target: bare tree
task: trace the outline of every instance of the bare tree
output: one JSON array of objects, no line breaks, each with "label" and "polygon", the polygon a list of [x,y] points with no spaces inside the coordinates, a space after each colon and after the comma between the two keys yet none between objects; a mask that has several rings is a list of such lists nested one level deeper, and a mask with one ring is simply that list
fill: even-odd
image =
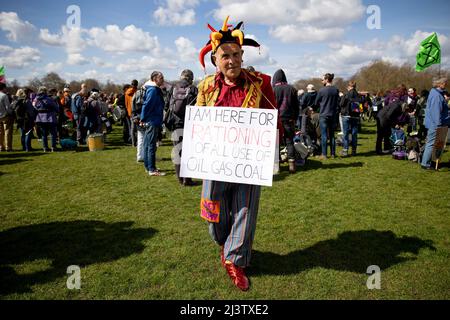
[{"label": "bare tree", "polygon": [[42,78],[41,81],[42,85],[47,87],[48,90],[52,89],[63,90],[66,81],[60,77],[57,73],[51,72],[53,73],[49,73]]}]

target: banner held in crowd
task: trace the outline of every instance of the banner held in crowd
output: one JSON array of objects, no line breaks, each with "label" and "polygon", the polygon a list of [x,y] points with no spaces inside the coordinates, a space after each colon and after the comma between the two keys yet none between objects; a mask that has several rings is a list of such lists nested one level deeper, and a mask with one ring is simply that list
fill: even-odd
[{"label": "banner held in crowd", "polygon": [[420,72],[424,70],[434,64],[441,64],[441,50],[437,35],[434,31],[434,33],[421,42],[420,49],[417,55],[416,71]]},{"label": "banner held in crowd", "polygon": [[277,122],[278,110],[265,109],[222,107],[209,108],[205,107],[189,106],[186,111],[181,163],[181,176],[187,178],[195,178],[199,179],[266,186],[272,186],[276,144]]}]

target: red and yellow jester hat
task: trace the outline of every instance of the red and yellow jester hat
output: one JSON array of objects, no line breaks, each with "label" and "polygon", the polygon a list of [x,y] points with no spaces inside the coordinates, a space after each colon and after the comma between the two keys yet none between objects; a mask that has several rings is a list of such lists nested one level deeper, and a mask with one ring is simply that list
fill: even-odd
[{"label": "red and yellow jester hat", "polygon": [[[213,32],[210,35],[210,39],[206,45],[201,51],[199,57],[200,62],[204,70],[205,68],[204,56],[210,51],[213,53],[215,53],[217,49],[221,44],[228,43],[236,43],[240,46],[246,46],[261,47],[258,43],[252,39],[245,39],[244,34],[240,29],[243,23],[243,22],[238,23],[236,27],[231,30],[228,24],[229,16],[225,19],[222,29],[217,32],[211,25],[207,24],[208,28]],[[215,65],[214,61],[211,59],[213,65]]]}]

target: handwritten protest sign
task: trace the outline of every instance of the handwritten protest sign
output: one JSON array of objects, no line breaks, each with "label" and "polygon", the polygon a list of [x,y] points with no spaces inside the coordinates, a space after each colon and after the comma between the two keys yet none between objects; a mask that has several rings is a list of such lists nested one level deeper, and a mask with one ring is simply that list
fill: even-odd
[{"label": "handwritten protest sign", "polygon": [[186,110],[180,176],[199,179],[268,186],[272,186],[274,162],[276,147],[277,117],[277,110],[246,108],[220,107],[206,107],[188,106]]}]

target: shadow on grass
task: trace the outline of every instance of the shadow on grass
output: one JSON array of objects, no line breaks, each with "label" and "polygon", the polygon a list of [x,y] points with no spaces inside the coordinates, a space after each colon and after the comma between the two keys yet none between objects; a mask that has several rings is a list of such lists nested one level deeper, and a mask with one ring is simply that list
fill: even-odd
[{"label": "shadow on grass", "polygon": [[294,251],[286,255],[281,255],[270,252],[265,252],[253,251],[252,266],[248,271],[248,275],[277,275],[296,274],[306,270],[320,267],[322,268],[359,273],[366,273],[368,267],[372,265],[378,265],[382,271],[397,264],[416,259],[415,257],[403,257],[402,254],[417,255],[420,249],[425,248],[436,251],[431,240],[425,240],[415,237],[398,237],[391,231],[363,230],[365,231],[350,231],[339,234],[337,239],[332,239],[319,242],[308,248],[301,250]]},{"label": "shadow on grass", "polygon": [[9,159],[24,158],[28,158],[46,155],[49,153],[45,153],[40,150],[34,150],[36,151],[28,152],[24,152],[12,153],[4,154],[0,155],[0,159]]},{"label": "shadow on grass", "polygon": [[317,161],[316,161],[312,159],[308,159],[306,165],[299,170],[301,171],[305,171],[321,169],[324,170],[336,169],[345,168],[350,168],[363,167],[364,163],[360,162],[346,163],[332,163],[332,161],[337,161],[335,160],[326,160],[325,162]]},{"label": "shadow on grass", "polygon": [[[67,268],[72,265],[76,265],[82,268],[92,264],[109,262],[144,251],[142,242],[154,236],[157,230],[150,228],[131,228],[133,222],[127,222],[107,223],[99,221],[71,221],[69,222],[56,222],[19,227],[0,232],[0,295],[29,292],[32,286],[50,282],[62,277],[67,277]],[[45,268],[40,267],[38,271],[24,273],[22,270],[19,275],[11,265],[18,265],[25,264],[24,269],[29,264],[41,259],[49,260],[49,265]],[[65,282],[60,285],[65,287]]]},{"label": "shadow on grass", "polygon": [[31,161],[27,159],[22,159],[16,158],[18,159],[5,159],[7,160],[0,159],[0,165],[10,165],[19,163],[27,161]]}]

